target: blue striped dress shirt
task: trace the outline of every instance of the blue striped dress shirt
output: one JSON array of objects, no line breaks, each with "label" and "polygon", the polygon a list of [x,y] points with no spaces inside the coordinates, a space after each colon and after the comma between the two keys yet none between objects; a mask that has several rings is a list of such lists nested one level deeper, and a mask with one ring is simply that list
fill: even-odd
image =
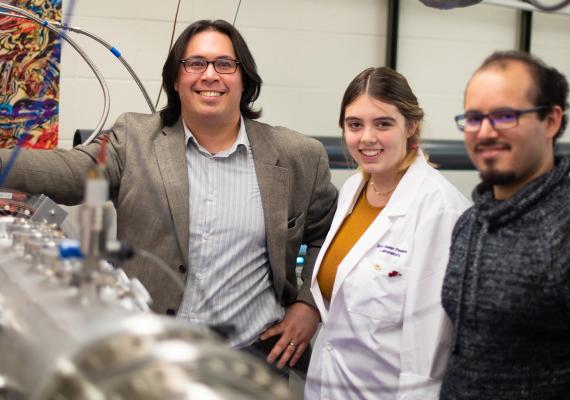
[{"label": "blue striped dress shirt", "polygon": [[190,192],[189,201],[190,218],[189,271],[183,300],[176,317],[196,323],[211,325],[232,325],[235,329],[228,339],[232,346],[241,347],[252,344],[264,329],[282,318],[284,310],[277,300],[271,276],[266,242],[263,209],[250,145],[242,118],[236,142],[228,149],[212,155],[198,143],[186,125],[184,125],[187,146],[186,150]]}]

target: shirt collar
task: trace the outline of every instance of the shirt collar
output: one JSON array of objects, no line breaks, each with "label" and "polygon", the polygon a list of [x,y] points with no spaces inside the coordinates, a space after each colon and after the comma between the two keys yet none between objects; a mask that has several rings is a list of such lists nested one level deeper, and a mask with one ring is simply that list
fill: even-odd
[{"label": "shirt collar", "polygon": [[227,157],[234,153],[241,147],[248,149],[250,148],[250,144],[245,125],[244,121],[242,116],[240,114],[240,126],[239,130],[238,135],[235,142],[227,149],[214,154],[211,153],[198,143],[191,131],[183,119],[183,123],[185,138],[185,140],[187,147],[190,142],[198,150],[203,153],[209,156],[220,157]]}]

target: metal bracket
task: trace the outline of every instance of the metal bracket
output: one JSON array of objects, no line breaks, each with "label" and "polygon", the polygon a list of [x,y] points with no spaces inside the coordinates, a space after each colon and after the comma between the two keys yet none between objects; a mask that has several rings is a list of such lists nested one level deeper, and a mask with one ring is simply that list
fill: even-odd
[{"label": "metal bracket", "polygon": [[41,194],[41,195],[32,197],[29,202],[35,210],[34,214],[29,218],[33,221],[43,223],[60,225],[64,221],[68,214],[65,210],[47,196]]}]

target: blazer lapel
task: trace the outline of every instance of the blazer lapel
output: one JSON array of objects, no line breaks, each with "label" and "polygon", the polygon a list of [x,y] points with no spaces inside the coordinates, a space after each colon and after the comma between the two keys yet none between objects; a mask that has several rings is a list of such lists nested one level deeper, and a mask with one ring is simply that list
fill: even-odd
[{"label": "blazer lapel", "polygon": [[159,169],[165,190],[168,203],[179,247],[184,256],[184,260],[188,261],[189,221],[189,191],[188,174],[186,154],[186,146],[182,122],[181,118],[177,123],[170,127],[164,127],[162,130],[162,136],[158,137],[155,143],[155,152]]},{"label": "blazer lapel", "polygon": [[278,166],[279,153],[269,139],[269,132],[264,131],[263,126],[249,120],[244,120],[252,151],[257,179],[260,191],[263,210],[266,234],[266,244],[268,252],[269,261],[271,265],[275,289],[278,295],[282,294],[286,278],[286,269],[285,262],[286,256],[287,224],[288,210],[288,169]]}]

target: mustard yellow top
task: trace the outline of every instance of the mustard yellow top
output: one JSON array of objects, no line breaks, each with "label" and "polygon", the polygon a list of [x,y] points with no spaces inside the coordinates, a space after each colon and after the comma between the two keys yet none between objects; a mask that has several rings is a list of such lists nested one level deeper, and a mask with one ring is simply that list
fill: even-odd
[{"label": "mustard yellow top", "polygon": [[369,204],[366,198],[366,187],[365,185],[351,213],[346,217],[327,250],[321,263],[317,278],[323,297],[330,301],[331,296],[338,266],[351,249],[378,215],[384,207],[374,207]]}]

